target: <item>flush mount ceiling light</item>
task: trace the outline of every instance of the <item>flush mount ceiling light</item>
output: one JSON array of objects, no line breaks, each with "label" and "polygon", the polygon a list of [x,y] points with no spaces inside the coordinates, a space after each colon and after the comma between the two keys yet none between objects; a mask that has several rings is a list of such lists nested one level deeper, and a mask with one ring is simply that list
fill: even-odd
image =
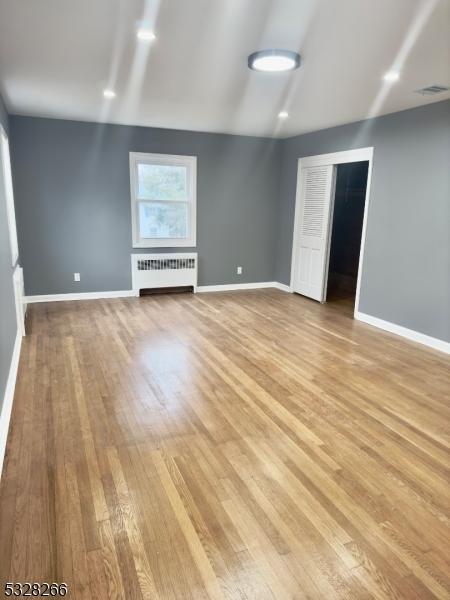
[{"label": "flush mount ceiling light", "polygon": [[154,32],[150,30],[142,28],[140,28],[137,32],[137,38],[142,41],[145,41],[150,42],[155,40],[156,36]]},{"label": "flush mount ceiling light", "polygon": [[110,89],[105,89],[103,92],[103,96],[107,99],[112,99],[116,97],[116,93],[112,90]]},{"label": "flush mount ceiling light", "polygon": [[300,55],[293,51],[272,49],[274,50],[265,50],[252,53],[248,58],[248,67],[253,70],[268,72],[282,72],[294,70],[300,66]]},{"label": "flush mount ceiling light", "polygon": [[289,117],[289,113],[286,111],[281,111],[278,113],[278,117],[281,119],[287,119]]},{"label": "flush mount ceiling light", "polygon": [[390,82],[394,82],[398,80],[400,76],[399,72],[395,71],[388,71],[384,76],[384,80]]}]

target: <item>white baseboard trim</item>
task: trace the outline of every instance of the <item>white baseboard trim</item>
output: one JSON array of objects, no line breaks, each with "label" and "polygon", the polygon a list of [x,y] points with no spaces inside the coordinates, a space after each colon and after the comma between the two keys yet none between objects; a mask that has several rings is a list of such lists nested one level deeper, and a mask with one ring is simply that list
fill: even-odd
[{"label": "white baseboard trim", "polygon": [[450,355],[450,343],[407,328],[358,311],[355,315],[355,319],[389,332],[400,336],[415,342],[422,344]]},{"label": "white baseboard trim", "polygon": [[257,282],[253,283],[229,284],[215,285],[197,286],[196,291],[201,293],[204,292],[216,292],[231,291],[246,290],[268,288],[274,288],[281,289],[284,291],[290,291],[289,287],[284,285],[277,282]]},{"label": "white baseboard trim", "polygon": [[[24,303],[29,304],[43,302],[65,301],[90,300],[111,298],[134,297],[139,296],[139,293],[133,290],[125,290],[121,291],[90,292],[84,293],[73,293],[44,295],[24,296]],[[275,288],[287,292],[292,292],[291,288],[284,284],[277,282],[258,282],[254,283],[230,284],[216,285],[196,286],[195,292],[217,292],[269,288]]]},{"label": "white baseboard trim", "polygon": [[111,298],[134,297],[138,295],[134,290],[124,290],[122,291],[87,292],[85,293],[75,293],[57,294],[43,295],[27,296],[23,299],[26,304],[44,302],[64,301],[85,300],[90,300],[106,298]]},{"label": "white baseboard trim", "polygon": [[9,373],[6,386],[0,417],[0,478],[1,478],[10,420],[11,415],[18,369],[22,339],[22,334],[18,330],[16,337],[11,360]]},{"label": "white baseboard trim", "polygon": [[288,285],[278,282],[274,282],[273,287],[285,292],[291,293],[293,292],[292,288]]}]

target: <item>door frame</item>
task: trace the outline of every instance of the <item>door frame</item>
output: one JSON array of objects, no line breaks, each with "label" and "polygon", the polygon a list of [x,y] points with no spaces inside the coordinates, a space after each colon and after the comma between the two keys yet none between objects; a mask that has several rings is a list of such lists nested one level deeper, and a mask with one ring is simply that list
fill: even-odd
[{"label": "door frame", "polygon": [[5,196],[5,206],[7,222],[7,228],[10,248],[11,260],[11,272],[16,314],[18,332],[21,336],[25,336],[25,318],[26,306],[24,302],[24,294],[23,271],[19,264],[19,253],[14,199],[14,195],[12,178],[9,137],[4,127],[0,123],[0,168],[2,171],[2,178]]},{"label": "door frame", "polygon": [[[295,275],[297,271],[298,261],[298,235],[300,223],[300,207],[303,184],[302,169],[306,167],[336,165],[348,163],[368,161],[368,170],[361,241],[358,268],[356,293],[355,298],[354,315],[356,319],[359,308],[360,291],[364,258],[371,183],[373,161],[374,147],[366,147],[357,149],[299,158],[298,163],[293,240],[292,247],[290,289],[293,293],[295,284]],[[333,218],[331,214],[329,221],[328,239],[330,241]],[[325,269],[329,259],[330,244],[328,240],[327,259],[325,262]],[[334,206],[334,198],[332,198],[330,211]],[[328,282],[328,274],[325,281]]]},{"label": "door frame", "polygon": [[[4,127],[0,123],[0,153],[1,163],[0,167],[3,171],[3,180],[6,206],[7,224],[11,257],[11,266],[14,268],[19,258],[18,242],[15,212],[14,195],[12,184],[12,179],[9,137]],[[4,146],[8,152],[4,153]]]}]

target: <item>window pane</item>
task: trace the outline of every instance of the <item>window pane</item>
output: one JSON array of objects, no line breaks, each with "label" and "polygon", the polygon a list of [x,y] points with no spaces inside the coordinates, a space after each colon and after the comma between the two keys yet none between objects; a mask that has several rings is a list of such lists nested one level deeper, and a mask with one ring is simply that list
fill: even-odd
[{"label": "window pane", "polygon": [[179,203],[139,202],[139,232],[140,238],[173,238],[175,239],[188,237],[188,207],[187,203]]},{"label": "window pane", "polygon": [[187,170],[186,166],[161,165],[140,163],[138,166],[138,198],[157,200],[187,200]]}]

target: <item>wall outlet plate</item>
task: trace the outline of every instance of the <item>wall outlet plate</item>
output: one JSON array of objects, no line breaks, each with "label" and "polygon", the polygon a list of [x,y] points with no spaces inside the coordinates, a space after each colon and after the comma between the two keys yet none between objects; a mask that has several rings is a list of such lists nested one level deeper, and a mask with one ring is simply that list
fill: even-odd
[{"label": "wall outlet plate", "polygon": [[74,273],[74,281],[76,282],[80,282],[80,273]]},{"label": "wall outlet plate", "polygon": [[236,271],[238,275],[241,275],[242,273],[242,266],[238,266]]}]

